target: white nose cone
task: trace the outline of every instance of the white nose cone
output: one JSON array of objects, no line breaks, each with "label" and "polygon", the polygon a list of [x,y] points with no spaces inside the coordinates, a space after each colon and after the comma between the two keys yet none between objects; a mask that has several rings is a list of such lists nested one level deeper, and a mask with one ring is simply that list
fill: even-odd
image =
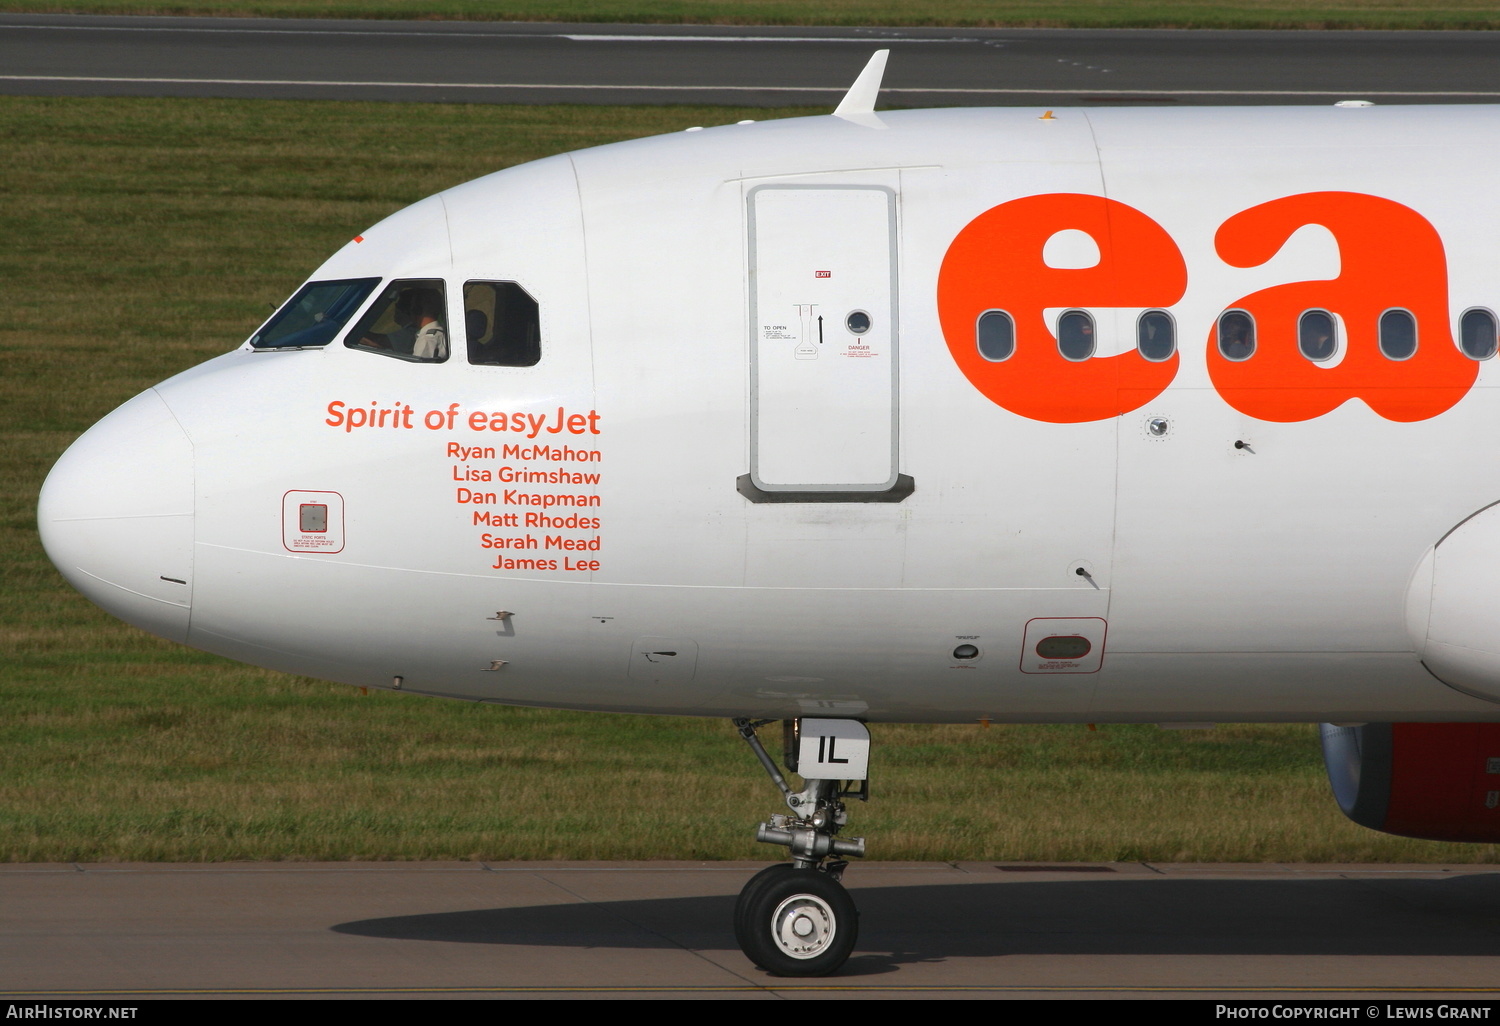
[{"label": "white nose cone", "polygon": [[187,637],[192,589],[193,507],[193,448],[163,400],[151,389],[126,403],[83,434],[60,458],[43,485],[38,506],[38,524],[42,542],[51,560],[74,587],[112,615],[154,634],[183,643]]}]

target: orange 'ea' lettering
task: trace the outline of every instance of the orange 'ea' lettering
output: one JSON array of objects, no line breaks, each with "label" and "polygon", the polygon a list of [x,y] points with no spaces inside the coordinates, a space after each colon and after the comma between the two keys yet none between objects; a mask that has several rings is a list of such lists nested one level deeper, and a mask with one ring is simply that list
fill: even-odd
[{"label": "orange 'ea' lettering", "polygon": [[[1186,266],[1174,241],[1156,222],[1131,206],[1103,197],[1078,194],[1049,194],[1018,199],[989,209],[969,223],[950,244],[939,272],[937,295],[940,324],[953,357],[970,382],[995,403],[1023,417],[1054,423],[1075,423],[1104,419],[1138,408],[1162,393],[1179,367],[1177,353],[1162,362],[1150,362],[1135,351],[1075,361],[1064,358],[1043,314],[1046,308],[1167,307],[1179,301],[1186,288]],[[1043,248],[1052,236],[1069,228],[1087,233],[1099,247],[1100,262],[1089,268],[1053,268],[1043,261]],[[1014,350],[1008,358],[992,362],[980,354],[975,339],[979,316],[990,310],[1005,310],[1014,320]]]},{"label": "orange 'ea' lettering", "polygon": [[[1475,381],[1479,367],[1457,350],[1449,329],[1446,260],[1440,236],[1418,212],[1391,200],[1357,193],[1325,192],[1296,195],[1264,203],[1233,216],[1219,227],[1214,243],[1222,260],[1235,267],[1253,267],[1269,261],[1296,230],[1311,223],[1325,226],[1337,240],[1342,267],[1336,279],[1288,283],[1258,291],[1230,305],[1254,316],[1256,336],[1254,353],[1242,361],[1226,360],[1217,347],[1216,329],[1210,329],[1207,362],[1212,381],[1227,403],[1245,414],[1267,421],[1292,422],[1318,417],[1357,397],[1388,421],[1411,422],[1434,417],[1458,403]],[[1342,318],[1346,339],[1343,357],[1334,366],[1321,366],[1302,355],[1298,342],[1298,319],[1308,310],[1326,310]],[[1377,329],[1383,313],[1394,308],[1408,310],[1418,324],[1416,353],[1399,362],[1381,354]]]}]

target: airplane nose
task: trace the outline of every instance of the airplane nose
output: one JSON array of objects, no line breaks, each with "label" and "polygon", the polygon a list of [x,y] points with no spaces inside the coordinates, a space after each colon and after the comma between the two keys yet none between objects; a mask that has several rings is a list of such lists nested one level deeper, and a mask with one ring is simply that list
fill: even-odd
[{"label": "airplane nose", "polygon": [[60,458],[43,485],[38,504],[38,527],[46,552],[63,576],[91,601],[126,622],[173,641],[186,642],[192,591],[194,473],[192,444],[161,397],[152,389],[123,404],[83,434]]}]

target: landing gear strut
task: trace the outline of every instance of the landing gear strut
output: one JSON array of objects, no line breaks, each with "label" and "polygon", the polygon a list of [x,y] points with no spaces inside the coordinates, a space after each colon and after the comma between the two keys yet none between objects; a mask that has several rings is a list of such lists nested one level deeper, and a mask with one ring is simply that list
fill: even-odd
[{"label": "landing gear strut", "polygon": [[864,838],[839,839],[835,836],[848,820],[843,798],[867,799],[868,733],[863,724],[850,720],[786,720],[784,758],[788,769],[802,773],[805,789],[794,792],[758,738],[756,730],[775,721],[736,718],[734,724],[785,798],[790,814],[777,813],[757,828],[757,841],[788,846],[793,862],[774,865],[754,876],[739,894],[734,921],[736,938],[747,957],[775,976],[822,976],[836,971],[852,952],[858,933],[858,911],[840,881],[849,857],[864,857]]}]

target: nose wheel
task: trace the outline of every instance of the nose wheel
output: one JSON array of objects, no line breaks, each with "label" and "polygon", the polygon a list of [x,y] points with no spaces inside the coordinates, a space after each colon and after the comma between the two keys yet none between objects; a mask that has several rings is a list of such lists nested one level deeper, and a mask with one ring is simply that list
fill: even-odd
[{"label": "nose wheel", "polygon": [[852,952],[858,936],[858,910],[840,882],[821,869],[799,869],[789,864],[779,864],[761,872],[743,888],[736,909],[736,938],[747,957],[758,966],[776,976],[805,977],[828,975],[842,966]]},{"label": "nose wheel", "polygon": [[[757,829],[757,840],[788,846],[794,861],[771,866],[754,876],[741,891],[735,908],[734,929],[740,948],[753,963],[774,975],[799,977],[822,976],[836,971],[850,956],[858,936],[858,910],[839,880],[847,864],[843,856],[863,857],[863,838],[840,839],[835,836],[847,820],[844,797],[867,798],[868,734],[863,725],[847,721],[787,721],[785,759],[789,769],[807,774],[819,772],[829,765],[851,770],[852,781],[805,775],[803,791],[794,792],[759,741],[755,729],[770,722],[739,719],[734,723],[783,795],[791,814],[777,814]],[[822,729],[828,733],[803,735],[804,728]],[[858,790],[844,789],[857,782]]]}]

